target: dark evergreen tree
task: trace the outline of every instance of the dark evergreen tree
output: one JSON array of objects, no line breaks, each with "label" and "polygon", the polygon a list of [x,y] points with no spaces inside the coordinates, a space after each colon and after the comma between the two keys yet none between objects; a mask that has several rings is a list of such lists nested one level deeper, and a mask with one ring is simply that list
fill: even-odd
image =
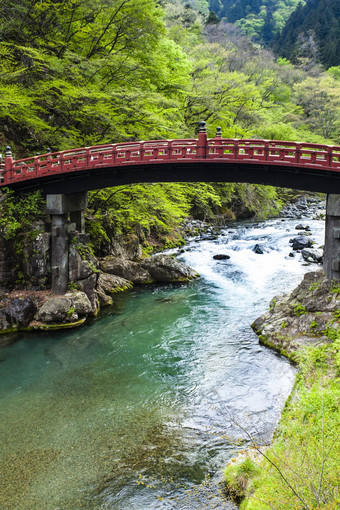
[{"label": "dark evergreen tree", "polygon": [[261,32],[261,38],[262,42],[266,45],[271,42],[274,37],[275,25],[272,12],[271,11],[267,10],[267,14],[264,25],[263,26]]},{"label": "dark evergreen tree", "polygon": [[220,21],[218,17],[214,11],[210,11],[209,14],[209,15],[206,21],[206,24],[216,24]]},{"label": "dark evergreen tree", "polygon": [[[281,34],[277,39],[275,47],[278,54],[294,61],[298,62],[300,58],[306,58],[307,47],[309,46],[311,53],[317,52],[317,58],[326,68],[340,64],[340,0],[309,0],[305,6],[299,5],[295,12],[289,18]],[[310,59],[313,55],[307,55]],[[315,46],[313,49],[312,40]]]}]

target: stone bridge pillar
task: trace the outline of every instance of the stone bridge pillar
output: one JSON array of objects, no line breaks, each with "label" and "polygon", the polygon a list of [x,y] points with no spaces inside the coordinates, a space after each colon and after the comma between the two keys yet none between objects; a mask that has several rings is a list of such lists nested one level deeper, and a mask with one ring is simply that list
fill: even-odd
[{"label": "stone bridge pillar", "polygon": [[340,195],[329,194],[327,197],[326,214],[325,242],[324,253],[324,269],[328,279],[335,280],[340,280]]},{"label": "stone bridge pillar", "polygon": [[67,290],[69,278],[69,274],[68,235],[73,222],[77,231],[84,233],[85,229],[84,216],[84,210],[87,206],[87,192],[82,193],[68,194],[51,194],[46,196],[47,212],[51,215],[52,223],[52,231],[51,264],[52,286],[52,291],[57,294],[64,294]]}]

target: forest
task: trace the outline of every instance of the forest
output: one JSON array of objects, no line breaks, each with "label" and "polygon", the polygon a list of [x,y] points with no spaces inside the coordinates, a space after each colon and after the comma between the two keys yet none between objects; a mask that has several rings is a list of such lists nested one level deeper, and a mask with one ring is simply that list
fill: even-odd
[{"label": "forest", "polygon": [[[282,139],[335,144],[339,143],[340,114],[340,66],[323,67],[315,52],[295,49],[293,61],[274,55],[273,51],[248,37],[241,27],[213,16],[207,1],[157,0],[92,0],[86,3],[75,0],[54,1],[4,0],[1,4],[0,85],[2,102],[0,142],[3,147],[9,144],[17,158],[50,149],[57,150],[131,140],[194,137],[200,120],[208,123],[208,135],[213,136],[217,125],[221,126],[224,137]],[[101,190],[90,198],[88,230],[92,236],[95,249],[103,250],[114,232],[138,232],[142,239],[158,238],[161,245],[171,244],[175,227],[190,213],[205,220],[216,214],[228,219],[257,213],[266,216],[279,208],[276,190],[253,185],[202,185],[140,185],[119,190]],[[161,207],[153,207],[155,195]]]},{"label": "forest", "polygon": [[[208,136],[214,136],[219,125],[225,138],[250,138],[299,141],[340,145],[340,57],[339,0],[232,0],[3,0],[0,4],[0,124],[0,145],[3,153],[8,144],[17,158],[58,150],[125,141],[196,137],[200,120],[207,122]],[[277,214],[288,193],[263,185],[219,183],[132,184],[90,192],[86,219],[91,254],[104,256],[110,253],[112,240],[120,236],[136,236],[145,254],[182,244],[180,225],[187,216],[223,224],[237,218],[268,217]],[[326,494],[321,493],[324,462],[322,456],[322,472],[311,478],[309,469],[296,498],[282,477],[266,476],[266,467],[244,501],[243,509],[262,510],[262,500],[269,501],[269,508],[338,509],[336,486],[339,466],[332,457],[339,397],[338,387],[340,364],[339,329],[326,331],[329,343],[309,350],[299,362],[302,370],[296,386],[304,389],[281,425],[279,447],[289,456],[288,468],[296,473],[299,469],[295,454],[310,449],[311,466],[323,444],[323,453],[332,452],[331,474]],[[15,245],[17,255],[23,259],[23,243],[37,234],[31,223],[45,219],[43,198],[38,193],[18,198],[12,191],[0,192],[0,239]],[[330,418],[330,436],[324,440],[323,422]],[[289,504],[276,506],[278,489]],[[339,284],[330,290],[331,296],[340,294]],[[242,480],[250,474],[246,465],[241,474]],[[340,319],[338,309],[332,323]],[[19,283],[25,289],[24,275]]]}]

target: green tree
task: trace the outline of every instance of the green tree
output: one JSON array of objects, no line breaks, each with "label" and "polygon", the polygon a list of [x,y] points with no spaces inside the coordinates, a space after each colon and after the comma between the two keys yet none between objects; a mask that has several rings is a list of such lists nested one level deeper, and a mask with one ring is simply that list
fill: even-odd
[{"label": "green tree", "polygon": [[326,138],[334,139],[336,142],[340,141],[340,91],[338,81],[329,75],[324,74],[319,77],[315,78],[310,77],[300,83],[296,84],[294,88],[297,102],[303,109],[306,116],[306,121],[311,128]]}]

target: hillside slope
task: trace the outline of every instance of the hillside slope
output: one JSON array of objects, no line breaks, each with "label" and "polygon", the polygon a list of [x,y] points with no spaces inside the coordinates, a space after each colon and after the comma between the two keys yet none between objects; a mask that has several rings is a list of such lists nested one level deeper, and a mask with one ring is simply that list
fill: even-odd
[{"label": "hillside slope", "polygon": [[230,23],[235,23],[248,35],[266,44],[272,40],[276,34],[282,30],[287,20],[298,4],[300,0],[209,0],[210,9],[216,13],[221,18],[225,18]]},{"label": "hillside slope", "polygon": [[279,54],[294,61],[295,63],[304,58],[312,59],[320,62],[327,67],[336,66],[340,64],[340,0],[309,0],[305,6],[299,6],[290,17],[276,43],[276,49]]}]

